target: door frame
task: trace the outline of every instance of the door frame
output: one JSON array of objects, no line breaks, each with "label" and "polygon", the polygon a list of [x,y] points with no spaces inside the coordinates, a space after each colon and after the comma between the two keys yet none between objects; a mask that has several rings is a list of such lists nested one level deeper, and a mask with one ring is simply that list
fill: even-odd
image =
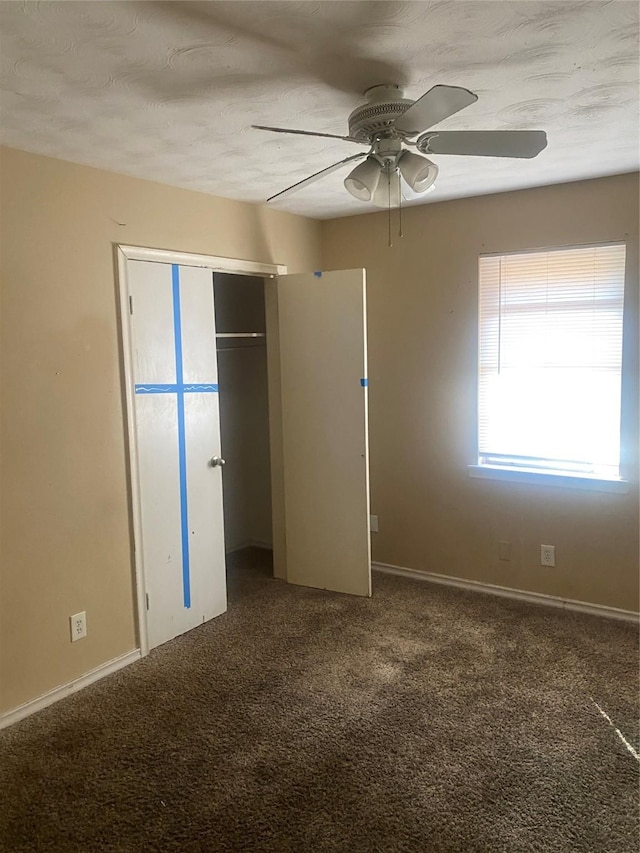
[{"label": "door frame", "polygon": [[130,500],[130,515],[133,538],[132,551],[135,580],[136,602],[134,606],[140,654],[145,657],[149,652],[147,627],[146,582],[142,541],[140,480],[136,444],[137,427],[135,417],[135,394],[133,376],[133,338],[130,320],[130,298],[128,274],[128,261],[136,260],[205,268],[216,272],[272,278],[287,273],[287,266],[279,264],[268,264],[225,257],[116,244],[117,280],[119,294],[120,330],[122,337],[122,363],[125,397],[125,419],[127,443],[126,462]]}]

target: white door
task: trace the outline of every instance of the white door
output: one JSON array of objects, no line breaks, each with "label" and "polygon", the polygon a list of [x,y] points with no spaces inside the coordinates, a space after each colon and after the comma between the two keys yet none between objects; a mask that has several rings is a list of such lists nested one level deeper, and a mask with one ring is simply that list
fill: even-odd
[{"label": "white door", "polygon": [[130,324],[134,397],[135,434],[141,541],[136,541],[137,559],[142,566],[147,599],[147,644],[150,649],[226,611],[226,589],[221,467],[212,466],[212,458],[221,456],[212,271],[202,268],[129,259],[126,266],[130,300]]},{"label": "white door", "polygon": [[365,596],[371,595],[371,574],[368,452],[365,270],[278,276],[277,289],[281,382],[282,440],[284,486],[284,519],[287,580],[292,583]]}]

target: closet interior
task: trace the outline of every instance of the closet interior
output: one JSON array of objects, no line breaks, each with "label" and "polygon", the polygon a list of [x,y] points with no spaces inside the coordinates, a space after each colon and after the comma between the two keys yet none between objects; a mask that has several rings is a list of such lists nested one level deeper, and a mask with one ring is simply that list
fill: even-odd
[{"label": "closet interior", "polygon": [[225,545],[228,556],[250,547],[272,548],[272,521],[266,332],[265,317],[265,283],[263,278],[221,273],[213,275],[222,455],[225,460],[223,471],[223,493]]}]

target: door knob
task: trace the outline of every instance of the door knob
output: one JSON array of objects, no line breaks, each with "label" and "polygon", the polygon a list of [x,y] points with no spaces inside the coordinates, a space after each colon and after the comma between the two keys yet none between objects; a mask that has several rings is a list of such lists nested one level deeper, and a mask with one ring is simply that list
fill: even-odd
[{"label": "door knob", "polygon": [[226,464],[224,459],[220,457],[216,456],[215,456],[211,459],[211,463],[210,463],[212,467],[222,467]]}]

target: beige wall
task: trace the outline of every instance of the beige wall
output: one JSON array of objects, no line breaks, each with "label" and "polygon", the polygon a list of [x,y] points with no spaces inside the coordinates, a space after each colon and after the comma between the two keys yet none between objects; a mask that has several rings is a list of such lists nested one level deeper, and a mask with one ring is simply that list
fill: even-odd
[{"label": "beige wall", "polygon": [[[320,224],[263,207],[230,201],[3,148],[1,160],[2,336],[2,527],[0,710],[11,709],[135,647],[132,564],[113,244],[119,243],[212,254],[287,265],[292,273],[320,266]],[[68,616],[80,610],[87,610],[88,638],[72,645],[69,640]]]},{"label": "beige wall", "polygon": [[[374,560],[631,609],[638,606],[638,177],[627,176],[417,207],[404,212],[404,238],[387,249],[385,213],[319,223],[267,209],[108,173],[3,148],[1,161],[2,341],[2,571],[0,577],[0,710],[11,709],[135,647],[132,564],[113,244],[121,243],[214,254],[288,265],[290,271],[366,266],[368,280],[372,510],[380,516],[380,533],[374,535]],[[470,480],[465,469],[475,453],[476,274],[478,253],[618,239],[628,240],[624,431],[627,471],[633,482],[629,495],[614,495]],[[89,634],[81,643],[69,643],[68,615],[86,609]],[[557,568],[550,571],[539,566],[539,543],[556,544]],[[496,559],[499,538],[514,543],[511,562]]]},{"label": "beige wall", "polygon": [[[381,562],[632,610],[638,610],[638,178],[637,174],[415,207],[403,212],[404,237],[388,249],[386,212],[323,222],[323,269],[362,267],[367,268],[368,296],[372,512],[379,515],[380,532],[373,535],[373,558]],[[617,240],[627,240],[623,435],[626,473],[632,480],[628,495],[470,480],[466,466],[475,461],[477,312],[477,261],[479,253]],[[539,565],[540,543],[556,545],[557,567],[550,570]],[[498,560],[498,540],[511,540],[513,554],[509,563]]]}]

